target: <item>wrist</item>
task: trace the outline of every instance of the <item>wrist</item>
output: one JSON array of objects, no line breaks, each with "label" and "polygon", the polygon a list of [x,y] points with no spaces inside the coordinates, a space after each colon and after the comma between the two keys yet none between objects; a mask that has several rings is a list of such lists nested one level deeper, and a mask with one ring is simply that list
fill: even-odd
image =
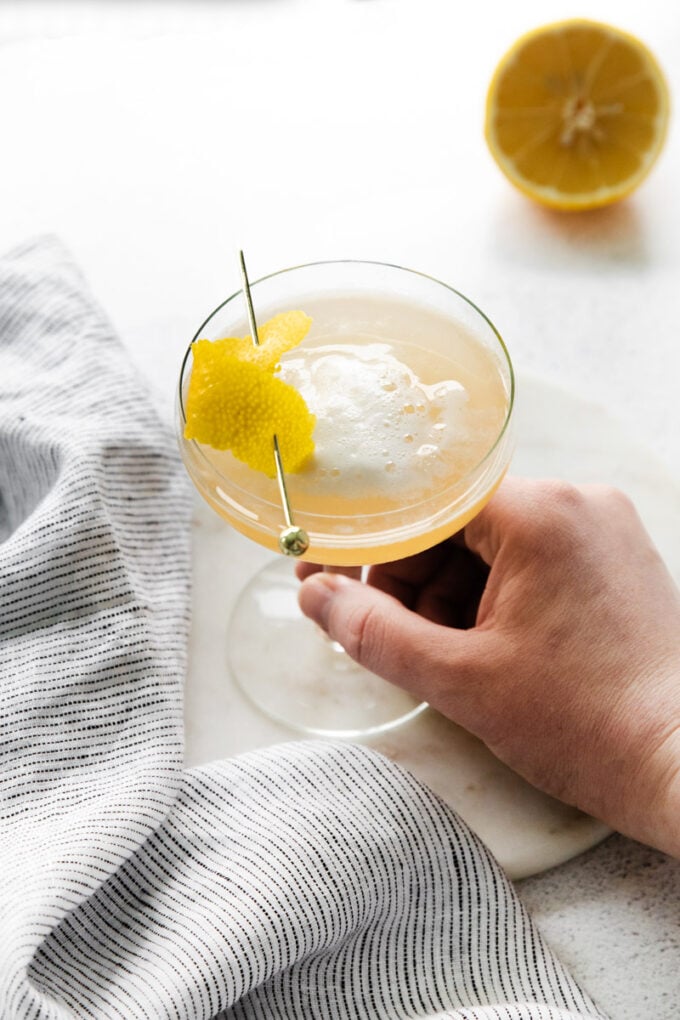
[{"label": "wrist", "polygon": [[[629,833],[634,837],[680,859],[680,659],[669,667],[660,670],[652,683],[643,687],[650,696],[650,702],[656,705],[656,721],[646,727],[646,746],[643,751],[639,776],[639,789],[631,792],[633,801],[637,806],[636,830]],[[643,708],[639,714],[644,718],[645,712]]]},{"label": "wrist", "polygon": [[680,859],[680,723],[667,736],[655,756],[655,771],[658,777],[656,789],[652,793],[649,803],[649,810],[645,821],[650,833],[639,838],[670,855]]}]

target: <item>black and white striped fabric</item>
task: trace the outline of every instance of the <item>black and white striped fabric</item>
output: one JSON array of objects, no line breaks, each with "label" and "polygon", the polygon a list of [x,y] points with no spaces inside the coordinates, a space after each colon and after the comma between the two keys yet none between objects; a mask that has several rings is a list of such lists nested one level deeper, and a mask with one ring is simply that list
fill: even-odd
[{"label": "black and white striped fabric", "polygon": [[460,820],[412,777],[367,749],[338,743],[296,742],[184,772],[182,766],[181,689],[186,647],[190,496],[169,430],[158,421],[141,384],[67,254],[56,241],[42,240],[19,248],[0,262],[0,693],[2,697],[0,799],[0,1015],[3,1020],[199,1020],[249,1018],[256,1020],[393,1020],[432,1017],[466,1020],[560,1020],[602,1016],[545,947],[496,864]]}]

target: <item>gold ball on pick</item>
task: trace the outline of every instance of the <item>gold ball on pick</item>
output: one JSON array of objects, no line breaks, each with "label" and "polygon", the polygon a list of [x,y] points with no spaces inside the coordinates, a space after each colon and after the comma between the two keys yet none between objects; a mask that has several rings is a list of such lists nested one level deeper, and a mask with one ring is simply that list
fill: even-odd
[{"label": "gold ball on pick", "polygon": [[305,553],[309,547],[309,537],[304,529],[294,526],[289,526],[282,530],[279,537],[278,543],[281,550],[285,555],[297,557]]}]

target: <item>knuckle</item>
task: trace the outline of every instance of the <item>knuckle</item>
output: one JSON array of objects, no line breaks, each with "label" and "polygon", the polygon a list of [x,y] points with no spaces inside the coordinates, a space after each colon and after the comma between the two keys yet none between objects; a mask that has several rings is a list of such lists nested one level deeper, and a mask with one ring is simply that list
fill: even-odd
[{"label": "knuckle", "polygon": [[345,639],[343,643],[346,651],[354,660],[363,664],[369,661],[374,662],[379,660],[384,643],[384,627],[374,606],[361,606],[351,612],[346,621]]},{"label": "knuckle", "polygon": [[516,539],[524,550],[531,549],[538,557],[567,558],[576,554],[581,555],[584,548],[591,546],[609,533],[614,522],[631,527],[640,520],[633,502],[621,489],[609,484],[589,484],[581,486],[557,479],[549,479],[536,483],[532,499],[525,504],[526,519],[516,524],[517,534]]},{"label": "knuckle", "polygon": [[593,486],[593,493],[601,504],[618,512],[635,513],[634,503],[628,495],[620,489],[612,485],[602,485]]},{"label": "knuckle", "polygon": [[543,498],[550,513],[564,515],[581,511],[586,498],[582,490],[577,486],[569,482],[558,479],[552,479],[545,482],[543,488]]},{"label": "knuckle", "polygon": [[531,504],[526,507],[527,519],[521,525],[525,543],[538,552],[549,552],[555,550],[556,545],[562,546],[567,545],[576,539],[583,514],[586,497],[578,487],[568,482],[550,479],[542,482],[536,487]]}]

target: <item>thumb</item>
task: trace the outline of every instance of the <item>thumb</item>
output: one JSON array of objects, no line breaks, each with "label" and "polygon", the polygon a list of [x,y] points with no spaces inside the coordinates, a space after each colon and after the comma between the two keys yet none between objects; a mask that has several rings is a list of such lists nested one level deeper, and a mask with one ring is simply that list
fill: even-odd
[{"label": "thumb", "polygon": [[302,612],[313,620],[356,661],[369,670],[402,687],[463,724],[473,706],[464,704],[483,688],[483,675],[487,674],[486,645],[491,636],[470,630],[458,630],[433,623],[407,608],[395,598],[372,586],[336,573],[315,573],[302,583],[299,593],[299,602]]}]

